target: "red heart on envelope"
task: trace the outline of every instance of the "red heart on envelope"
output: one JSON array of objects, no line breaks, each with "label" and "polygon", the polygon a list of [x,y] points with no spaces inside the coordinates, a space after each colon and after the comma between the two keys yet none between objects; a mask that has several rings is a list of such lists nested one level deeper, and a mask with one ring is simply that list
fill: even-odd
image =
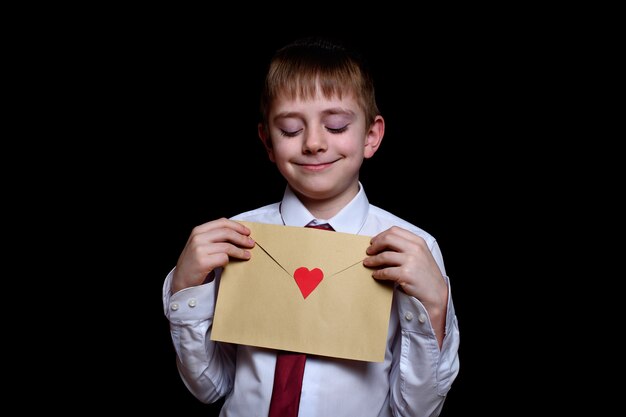
[{"label": "red heart on envelope", "polygon": [[310,270],[305,267],[301,267],[296,269],[293,275],[298,286],[305,300],[309,294],[316,288],[323,278],[323,273],[321,269],[317,268]]}]

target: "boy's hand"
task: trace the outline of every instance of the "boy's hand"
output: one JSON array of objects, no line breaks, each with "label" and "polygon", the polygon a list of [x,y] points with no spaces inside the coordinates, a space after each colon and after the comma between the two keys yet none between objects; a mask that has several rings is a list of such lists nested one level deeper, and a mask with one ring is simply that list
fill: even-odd
[{"label": "boy's hand", "polygon": [[238,222],[222,218],[198,226],[194,228],[179,258],[174,272],[172,284],[172,294],[188,287],[203,284],[208,276],[215,268],[222,267],[228,264],[231,257],[244,260],[250,259],[250,253],[247,249],[254,247],[254,241],[249,236],[251,232],[248,228]]},{"label": "boy's hand", "polygon": [[405,293],[418,299],[423,303],[431,316],[443,314],[446,310],[448,294],[446,283],[439,268],[426,243],[422,238],[407,230],[394,226],[372,238],[370,245],[366,252],[368,256],[362,263],[367,267],[376,268],[372,275],[375,279],[395,281]]}]

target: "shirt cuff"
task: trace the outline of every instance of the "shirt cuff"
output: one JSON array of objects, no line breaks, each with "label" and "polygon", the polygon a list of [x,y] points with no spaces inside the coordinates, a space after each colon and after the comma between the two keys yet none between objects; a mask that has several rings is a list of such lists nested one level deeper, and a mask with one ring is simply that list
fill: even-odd
[{"label": "shirt cuff", "polygon": [[[402,330],[433,336],[435,335],[428,312],[422,303],[416,298],[408,295],[402,291],[397,290],[398,296],[398,311],[400,323]],[[448,299],[446,317],[446,328],[450,320],[454,318],[454,309],[451,301],[450,292],[450,286],[448,277],[444,275],[444,278],[448,287]]]},{"label": "shirt cuff", "polygon": [[166,278],[163,288],[163,301],[164,313],[170,322],[177,323],[181,323],[187,321],[197,321],[211,319],[214,313],[216,295],[215,292],[215,280],[211,282],[197,286],[186,288],[171,295],[171,283],[174,269],[172,269]]}]

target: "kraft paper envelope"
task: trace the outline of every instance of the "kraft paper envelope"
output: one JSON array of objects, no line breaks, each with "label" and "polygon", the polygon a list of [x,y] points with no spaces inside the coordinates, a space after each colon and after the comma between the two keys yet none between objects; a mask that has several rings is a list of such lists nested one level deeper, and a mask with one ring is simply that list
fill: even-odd
[{"label": "kraft paper envelope", "polygon": [[221,278],[211,336],[213,340],[342,358],[377,362],[384,361],[393,289],[389,282],[380,282],[371,277],[372,269],[365,268],[362,263],[371,237],[310,228],[243,222],[249,229],[256,243],[249,261],[232,261],[225,267]]}]

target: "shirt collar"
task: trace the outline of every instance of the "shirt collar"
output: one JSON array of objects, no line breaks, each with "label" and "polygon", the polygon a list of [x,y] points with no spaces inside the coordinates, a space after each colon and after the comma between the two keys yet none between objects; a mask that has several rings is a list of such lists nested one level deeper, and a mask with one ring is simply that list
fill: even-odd
[{"label": "shirt collar", "polygon": [[330,219],[316,219],[301,202],[293,192],[289,186],[287,186],[280,206],[280,213],[284,224],[290,226],[304,227],[314,220],[318,223],[328,223],[332,226],[334,230],[345,233],[358,234],[366,220],[369,209],[369,202],[365,194],[362,184],[359,181],[359,191],[352,201],[345,206],[340,212]]}]

